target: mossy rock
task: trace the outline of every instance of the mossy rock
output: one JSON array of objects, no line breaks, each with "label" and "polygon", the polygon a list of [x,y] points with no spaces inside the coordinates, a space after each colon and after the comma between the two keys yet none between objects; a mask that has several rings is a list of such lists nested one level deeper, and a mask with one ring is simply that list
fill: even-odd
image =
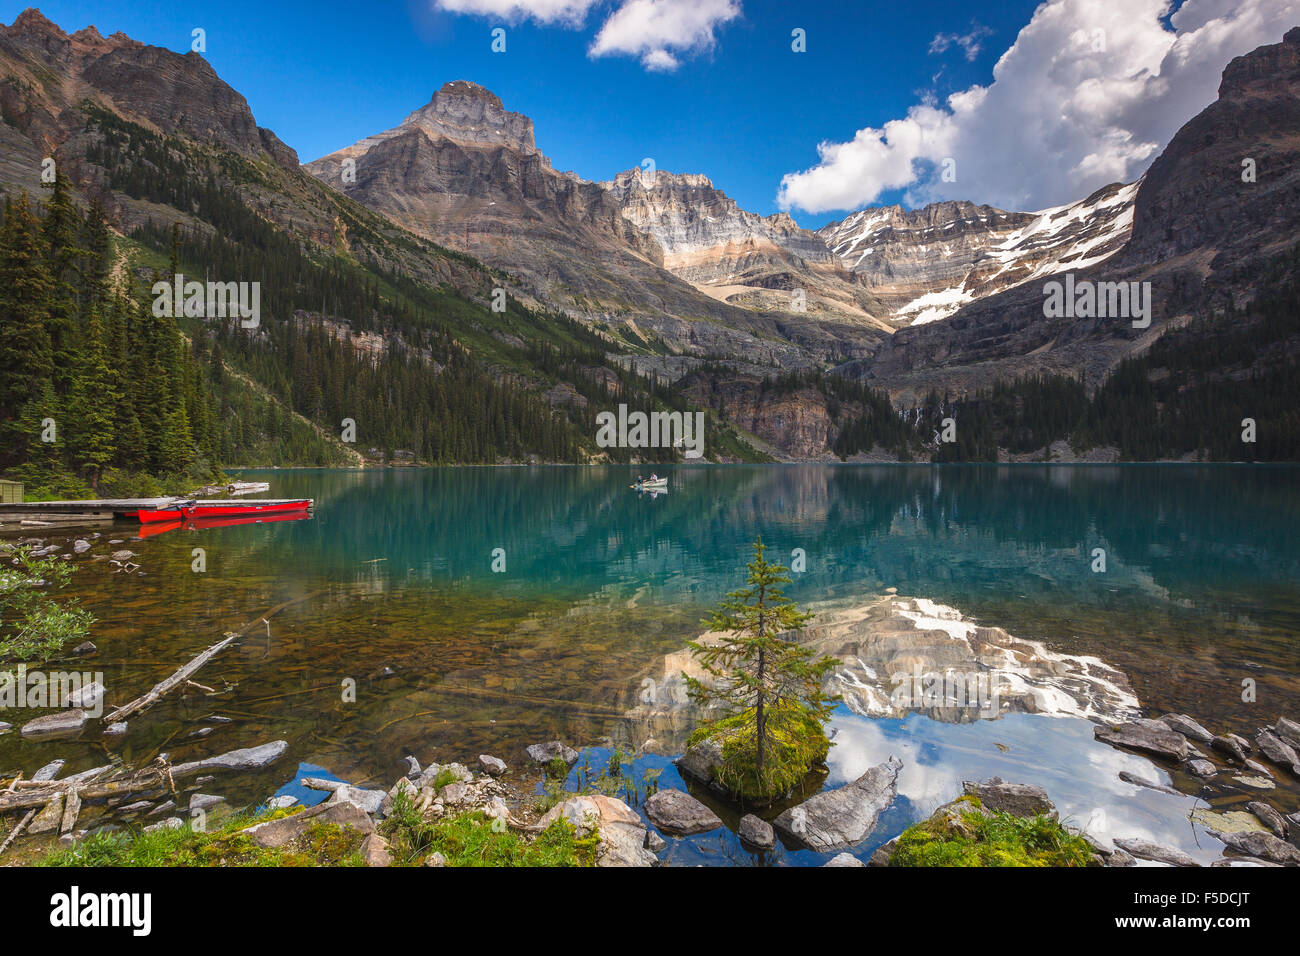
[{"label": "mossy rock", "polygon": [[986,811],[975,796],[967,795],[939,810],[931,818],[910,827],[900,835],[889,861],[890,866],[1018,867],[1089,866],[1093,851],[1083,838],[1070,832],[1049,816],[1020,817],[1001,811]]}]

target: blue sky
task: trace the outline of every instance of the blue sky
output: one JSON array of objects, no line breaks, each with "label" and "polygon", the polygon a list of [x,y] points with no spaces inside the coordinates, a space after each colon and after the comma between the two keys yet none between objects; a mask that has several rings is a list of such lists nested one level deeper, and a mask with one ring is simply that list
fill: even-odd
[{"label": "blue sky", "polygon": [[[973,15],[963,3],[802,3],[745,1],[741,17],[717,28],[714,49],[683,58],[676,72],[650,72],[633,56],[588,57],[587,50],[602,21],[599,9],[577,30],[436,11],[428,3],[176,2],[164,5],[72,0],[46,0],[40,10],[69,33],[91,23],[106,35],[119,29],[141,41],[185,52],[194,26],[207,30],[207,58],[225,81],[246,96],[259,124],[272,129],[307,161],[399,122],[449,79],[471,79],[498,93],[507,107],[533,117],[539,146],[559,169],[571,169],[587,179],[605,179],[652,156],[659,169],[704,173],[744,207],[764,214],[777,211],[775,199],[782,174],[813,165],[819,140],[851,138],[856,130],[900,115],[926,90],[949,91],[989,79],[992,63],[1028,18],[1034,3],[1012,0]],[[969,33],[974,20],[993,30],[973,63],[958,46],[938,55],[927,52],[936,33]],[[506,53],[491,53],[490,29],[506,25]],[[791,30],[799,26],[807,33],[807,53],[791,53]],[[836,217],[794,212],[801,224],[816,225]],[[28,4],[0,3],[7,24]]]},{"label": "blue sky", "polygon": [[[1017,209],[1035,209],[1079,199],[1108,182],[1136,180],[1181,125],[1212,101],[1226,60],[1280,37],[1300,20],[1300,0],[1006,0],[994,4],[740,0],[406,0],[359,3],[231,0],[150,5],[114,0],[47,0],[41,11],[69,32],[93,23],[104,35],[120,30],[142,41],[185,52],[195,26],[206,30],[207,58],[224,80],[246,96],[260,125],[271,128],[307,161],[398,123],[448,80],[468,79],[486,86],[535,122],[538,145],[556,165],[590,179],[605,179],[650,157],[661,170],[704,173],[746,209],[765,214],[787,207],[802,225],[814,228],[863,205],[959,198]],[[635,46],[656,29],[707,38],[703,44],[668,47],[675,69],[655,69]],[[10,23],[25,5],[0,0],[0,19]],[[791,52],[791,30],[806,30],[807,53]],[[493,53],[491,31],[506,28],[506,52]],[[617,25],[608,56],[590,52]],[[938,170],[951,158],[957,174],[942,182]],[[576,28],[555,18],[557,9],[582,20]]]}]

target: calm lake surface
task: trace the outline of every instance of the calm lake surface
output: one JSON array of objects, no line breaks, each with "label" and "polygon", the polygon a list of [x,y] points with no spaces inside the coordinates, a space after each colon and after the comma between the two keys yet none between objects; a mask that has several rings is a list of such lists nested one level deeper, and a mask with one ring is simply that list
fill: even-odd
[{"label": "calm lake surface", "polygon": [[[519,766],[525,745],[556,738],[587,747],[593,767],[607,759],[609,741],[642,743],[648,732],[627,718],[646,676],[663,674],[663,659],[700,633],[699,620],[726,591],[740,586],[751,541],[761,533],[775,559],[789,565],[801,548],[805,563],[789,593],[804,604],[875,599],[887,588],[956,608],[966,617],[1069,654],[1096,656],[1126,674],[1146,715],[1185,711],[1213,730],[1246,734],[1281,715],[1300,716],[1300,469],[1217,466],[793,466],[669,467],[670,493],[650,498],[628,490],[635,467],[474,468],[249,472],[243,477],[270,481],[272,497],[313,497],[317,507],[311,520],[172,531],[137,540],[134,522],[103,529],[92,555],[130,547],[144,573],[117,575],[107,561],[78,559],[73,588],[99,620],[92,634],[100,652],[76,668],[103,671],[110,704],[136,696],[228,631],[258,626],[194,677],[219,694],[170,699],[131,721],[128,737],[116,743],[32,743],[0,736],[0,770],[32,771],[55,756],[68,757],[66,773],[103,763],[106,754],[143,762],[162,749],[181,761],[277,739],[290,741],[290,757],[263,773],[219,784],[230,798],[253,803],[294,787],[300,764],[358,783],[388,786],[404,771],[402,755],[445,762],[491,753]],[[1220,845],[1186,821],[1196,802],[1119,782],[1120,769],[1169,784],[1169,775],[1143,759],[1094,742],[1088,720],[1025,714],[952,725],[921,716],[874,720],[840,709],[827,786],[842,784],[894,752],[905,761],[898,799],[859,857],[960,792],[960,780],[992,776],[1044,785],[1065,815],[1103,835],[1146,836],[1213,860]],[[672,843],[669,862],[817,864],[826,857],[782,850],[758,861],[727,830]],[[682,785],[666,754],[641,760],[636,771],[662,768],[661,786]],[[1282,780],[1264,797],[1294,812],[1296,789]],[[205,550],[206,572],[193,572],[194,548]],[[1256,702],[1243,702],[1243,680],[1254,681]],[[1094,549],[1105,551],[1106,571],[1094,573]],[[343,699],[345,682],[355,682],[355,702]]]}]

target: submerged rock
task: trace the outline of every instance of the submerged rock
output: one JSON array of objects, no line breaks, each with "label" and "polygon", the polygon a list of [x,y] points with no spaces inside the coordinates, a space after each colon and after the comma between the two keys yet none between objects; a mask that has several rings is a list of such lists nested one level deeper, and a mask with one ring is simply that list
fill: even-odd
[{"label": "submerged rock", "polygon": [[84,710],[76,709],[53,713],[36,718],[23,724],[20,730],[20,737],[48,739],[77,736],[88,722],[89,716]]},{"label": "submerged rock", "polygon": [[1203,779],[1207,779],[1214,776],[1218,772],[1216,766],[1208,760],[1199,758],[1194,758],[1187,761],[1184,766],[1193,775]]},{"label": "submerged rock", "polygon": [[281,740],[277,740],[260,746],[235,750],[218,756],[176,765],[170,770],[173,778],[209,770],[245,770],[258,769],[271,765],[283,757],[288,748],[288,742]]},{"label": "submerged rock", "polygon": [[691,834],[706,832],[722,826],[722,820],[704,804],[681,790],[667,789],[658,791],[645,801],[644,807],[646,814],[659,829],[670,833]]},{"label": "submerged rock", "polygon": [[1180,761],[1186,757],[1188,744],[1185,738],[1160,721],[1140,718],[1117,726],[1096,728],[1094,735],[1097,739],[1110,744],[1155,755],[1169,760]]},{"label": "submerged rock", "polygon": [[869,769],[856,780],[835,790],[820,793],[779,815],[774,822],[775,829],[796,846],[825,852],[851,846],[866,838],[874,828],[879,815],[891,805],[896,797],[897,778],[902,766],[902,762],[892,755],[887,761]]}]

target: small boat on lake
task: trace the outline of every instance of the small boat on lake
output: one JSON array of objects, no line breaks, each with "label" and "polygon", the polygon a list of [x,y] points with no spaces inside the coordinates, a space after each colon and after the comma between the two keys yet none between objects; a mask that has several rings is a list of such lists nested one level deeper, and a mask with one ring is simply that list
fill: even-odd
[{"label": "small boat on lake", "polygon": [[214,499],[175,499],[155,507],[138,509],[136,516],[141,523],[201,519],[260,517],[296,513],[307,513],[313,505],[312,499],[257,499],[241,501]]},{"label": "small boat on lake", "polygon": [[651,476],[650,478],[646,478],[640,479],[632,484],[630,488],[640,491],[666,490],[668,486],[668,477]]}]

